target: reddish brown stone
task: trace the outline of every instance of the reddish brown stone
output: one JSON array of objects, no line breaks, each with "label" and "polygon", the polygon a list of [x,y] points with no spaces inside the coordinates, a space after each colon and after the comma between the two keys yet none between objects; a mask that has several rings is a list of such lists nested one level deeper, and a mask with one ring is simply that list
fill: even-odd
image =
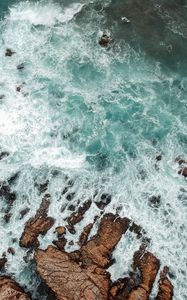
[{"label": "reddish brown stone", "polygon": [[160,266],[160,262],[159,261],[152,253],[148,252],[143,248],[145,247],[141,247],[140,250],[136,251],[134,255],[134,270],[138,269],[140,271],[141,277],[141,283],[136,287],[129,293],[128,300],[147,300],[151,291],[157,274]]},{"label": "reddish brown stone", "polygon": [[27,222],[26,222],[24,231],[20,239],[20,245],[21,247],[25,247],[27,248],[33,246],[35,247],[39,245],[38,238],[39,234],[45,235],[48,230],[53,226],[54,222],[55,222],[53,218],[49,217],[47,217],[47,213],[49,205],[50,204],[49,197],[46,196],[42,201],[41,205],[37,212],[36,213],[35,217],[30,218]]},{"label": "reddish brown stone", "polygon": [[72,213],[67,219],[68,224],[67,228],[73,235],[76,232],[74,226],[82,220],[86,211],[90,208],[92,202],[90,201],[92,200],[87,200],[89,201],[86,201],[83,205],[79,207],[77,211]]},{"label": "reddish brown stone", "polygon": [[62,226],[58,226],[57,228],[56,226],[55,232],[56,232],[58,236],[60,236],[66,233],[66,228]]},{"label": "reddish brown stone", "polygon": [[82,246],[86,244],[87,240],[94,223],[92,223],[88,224],[88,225],[84,227],[83,231],[80,236],[79,241],[79,245]]},{"label": "reddish brown stone", "polygon": [[98,232],[88,243],[81,248],[82,255],[85,260],[86,261],[90,260],[96,264],[100,266],[105,267],[110,263],[110,256],[115,247],[121,238],[122,234],[124,234],[128,228],[130,220],[126,218],[123,219],[118,216],[111,214],[106,214],[102,219],[99,227]]},{"label": "reddish brown stone", "polygon": [[160,275],[159,288],[158,293],[155,299],[156,300],[172,300],[173,298],[173,286],[170,281],[167,277],[168,269],[167,267],[164,267],[163,273],[162,271]]},{"label": "reddish brown stone", "polygon": [[23,290],[16,282],[9,278],[4,276],[3,276],[1,277],[0,278],[0,299],[3,300],[30,300],[29,296],[23,291]]},{"label": "reddish brown stone", "polygon": [[101,269],[94,265],[87,268],[83,269],[74,261],[68,253],[60,251],[52,246],[49,246],[46,251],[41,250],[37,250],[35,254],[35,258],[37,266],[37,271],[41,277],[45,280],[48,285],[54,292],[58,300],[77,300],[81,299],[88,300],[108,300],[108,292],[110,283],[109,274],[105,272]]}]

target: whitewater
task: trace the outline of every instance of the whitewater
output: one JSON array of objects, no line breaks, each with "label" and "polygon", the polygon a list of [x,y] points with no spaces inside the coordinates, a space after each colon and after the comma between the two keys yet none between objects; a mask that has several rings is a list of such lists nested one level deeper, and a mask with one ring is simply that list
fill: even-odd
[{"label": "whitewater", "polygon": [[[32,293],[33,299],[39,299],[36,288],[40,281],[35,274],[35,266],[23,261],[26,251],[18,245],[26,221],[35,214],[40,205],[43,195],[36,186],[47,183],[47,192],[52,196],[48,214],[56,220],[55,224],[45,237],[40,237],[40,248],[45,249],[55,239],[54,228],[61,225],[70,213],[69,205],[77,205],[89,199],[93,199],[91,207],[80,224],[76,225],[77,234],[67,233],[67,241],[76,241],[84,226],[93,221],[100,211],[94,203],[104,193],[111,194],[112,200],[104,212],[117,212],[122,217],[130,218],[144,229],[151,240],[149,248],[170,270],[169,276],[175,288],[174,300],[185,300],[187,288],[187,179],[178,174],[179,168],[176,157],[187,159],[187,17],[187,1],[62,1],[2,1],[0,7],[0,152],[6,151],[7,155],[0,160],[0,182],[6,182],[13,176],[17,174],[10,187],[16,192],[16,200],[11,209],[12,217],[7,224],[4,219],[6,200],[0,196],[0,255],[10,247],[14,247],[16,255],[8,254],[7,273],[13,276]],[[109,268],[113,281],[128,273],[134,252],[141,244],[129,231],[121,240],[114,252],[116,263]],[[111,36],[113,41],[108,48],[101,47],[98,42],[104,32]],[[159,197],[160,202],[157,208],[150,205],[149,199],[154,196]],[[20,211],[27,208],[31,210],[20,220]],[[10,57],[4,56],[7,48],[16,52]],[[76,242],[74,246],[67,245],[66,250],[78,249]],[[125,16],[131,21],[127,24],[121,21]],[[155,160],[158,155],[163,156],[160,161]],[[97,222],[91,233],[96,232]],[[152,298],[157,293],[153,289]],[[67,193],[63,192],[68,185]],[[47,299],[45,295],[41,299]]]}]

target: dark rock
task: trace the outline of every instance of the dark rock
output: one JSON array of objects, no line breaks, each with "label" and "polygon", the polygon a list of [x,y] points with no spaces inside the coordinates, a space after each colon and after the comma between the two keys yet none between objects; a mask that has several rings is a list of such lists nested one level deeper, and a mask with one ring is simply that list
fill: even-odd
[{"label": "dark rock", "polygon": [[8,212],[10,213],[5,213],[4,218],[3,216],[5,223],[9,223],[11,216],[12,218],[12,213]]},{"label": "dark rock", "polygon": [[25,208],[24,209],[20,211],[20,219],[24,219],[23,218],[30,210],[31,209],[27,207]]},{"label": "dark rock", "polygon": [[17,68],[19,70],[23,70],[25,66],[24,63],[22,63],[18,65]]},{"label": "dark rock", "polygon": [[99,41],[99,45],[103,47],[107,47],[112,43],[112,39],[107,34],[103,34],[100,39]]},{"label": "dark rock", "polygon": [[67,239],[64,237],[61,238],[57,240],[55,240],[52,242],[60,251],[64,251],[64,249],[67,243]]},{"label": "dark rock", "polygon": [[34,246],[32,247],[36,247],[39,245],[38,238],[39,234],[45,235],[50,228],[54,225],[55,220],[52,218],[47,216],[49,204],[50,204],[49,197],[49,195],[46,195],[42,201],[40,207],[36,213],[35,217],[30,218],[27,222],[26,222],[24,231],[20,239],[20,246],[28,248]]},{"label": "dark rock", "polygon": [[104,193],[101,195],[101,197],[100,201],[96,202],[95,202],[98,208],[102,210],[110,203],[112,198],[111,195]]},{"label": "dark rock", "polygon": [[0,100],[4,99],[5,97],[6,96],[1,94],[0,96]]},{"label": "dark rock", "polygon": [[75,206],[74,205],[70,205],[68,208],[68,210],[73,211],[75,211]]},{"label": "dark rock", "polygon": [[9,153],[6,151],[4,151],[0,153],[0,160],[4,159],[4,158],[9,156]]},{"label": "dark rock", "polygon": [[9,48],[7,48],[5,54],[5,56],[11,57],[12,55],[16,53],[16,52],[13,51]]},{"label": "dark rock", "polygon": [[7,252],[10,254],[15,255],[15,249],[11,247],[9,248],[8,248]]},{"label": "dark rock", "polygon": [[187,167],[182,168],[181,170],[179,170],[178,174],[180,174],[184,176],[185,177],[187,177]]},{"label": "dark rock", "polygon": [[10,278],[9,277],[1,276],[0,279],[0,299],[3,300],[30,300],[29,296],[28,296],[18,284]]},{"label": "dark rock", "polygon": [[6,255],[4,255],[4,256],[0,258],[0,271],[4,270],[5,266],[5,265],[7,261]]},{"label": "dark rock", "polygon": [[149,205],[152,207],[158,208],[160,206],[161,202],[161,196],[159,195],[157,196],[151,196],[148,200]]},{"label": "dark rock", "polygon": [[49,181],[48,179],[47,181],[41,184],[35,183],[35,185],[37,188],[40,194],[41,194],[47,191],[48,187]]},{"label": "dark rock", "polygon": [[161,155],[157,155],[156,158],[157,161],[161,161],[162,159],[162,155],[160,154]]},{"label": "dark rock", "polygon": [[74,198],[75,194],[76,193],[70,193],[66,195],[66,198],[69,202],[70,201]]},{"label": "dark rock", "polygon": [[68,224],[67,228],[72,234],[76,232],[74,226],[81,221],[84,217],[85,212],[90,208],[92,202],[93,201],[90,200],[86,201],[83,205],[78,208],[77,212],[73,212],[67,219]]},{"label": "dark rock", "polygon": [[16,89],[17,92],[20,92],[21,90],[21,86],[17,86]]}]

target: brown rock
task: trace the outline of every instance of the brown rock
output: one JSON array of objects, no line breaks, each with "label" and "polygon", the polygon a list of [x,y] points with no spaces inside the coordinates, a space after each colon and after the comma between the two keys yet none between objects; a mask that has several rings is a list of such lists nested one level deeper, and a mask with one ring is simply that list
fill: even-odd
[{"label": "brown rock", "polygon": [[110,256],[115,247],[121,238],[122,234],[124,234],[128,228],[130,220],[126,218],[123,219],[118,216],[111,214],[106,214],[102,219],[99,227],[98,232],[88,243],[81,248],[81,252],[86,264],[87,264],[88,260],[91,260],[91,262],[97,264],[102,267],[106,267],[110,262]]},{"label": "brown rock", "polygon": [[145,247],[141,247],[140,250],[136,251],[134,255],[134,266],[133,264],[134,270],[140,271],[141,276],[141,280],[140,284],[136,287],[129,293],[128,300],[147,300],[151,291],[157,274],[160,266],[160,262],[159,261],[152,253],[148,252],[143,248]]},{"label": "brown rock", "polygon": [[3,300],[30,300],[29,296],[23,291],[23,290],[16,282],[9,278],[4,276],[3,276],[1,277],[0,278],[0,299]]},{"label": "brown rock", "polygon": [[109,274],[105,272],[101,269],[94,265],[84,269],[79,266],[72,258],[68,253],[60,251],[53,247],[49,246],[46,251],[41,250],[37,250],[35,254],[35,258],[37,266],[37,271],[41,277],[45,280],[48,285],[54,292],[58,300],[81,300],[79,299],[88,300],[108,300],[108,291],[110,283]]},{"label": "brown rock", "polygon": [[83,231],[80,236],[79,241],[79,245],[82,246],[86,244],[87,240],[91,230],[93,227],[93,223],[92,223],[88,224],[88,225],[84,227]]},{"label": "brown rock", "polygon": [[180,174],[184,176],[185,177],[187,177],[187,167],[182,168],[181,170],[179,170],[178,174]]},{"label": "brown rock", "polygon": [[67,219],[68,225],[67,227],[69,231],[73,234],[76,232],[74,226],[82,220],[86,211],[90,208],[92,202],[93,201],[90,200],[86,201],[83,205],[79,207],[77,211],[72,213]]},{"label": "brown rock", "polygon": [[55,230],[58,236],[58,237],[66,233],[66,228],[62,226],[59,226],[58,228],[57,226]]},{"label": "brown rock", "polygon": [[155,299],[156,300],[172,300],[173,298],[173,286],[170,281],[167,277],[168,269],[169,268],[165,267],[164,268],[163,272],[161,272],[159,284],[159,288],[158,293]]},{"label": "brown rock", "polygon": [[49,196],[47,195],[42,201],[40,207],[36,213],[35,217],[30,218],[27,222],[26,222],[24,231],[20,239],[20,245],[21,247],[25,247],[27,248],[33,246],[35,247],[39,245],[38,238],[39,234],[45,235],[48,230],[52,227],[55,221],[52,217],[47,217],[47,213],[50,202],[49,200]]},{"label": "brown rock", "polygon": [[61,238],[57,240],[55,240],[52,242],[60,251],[64,251],[64,249],[65,245],[66,247],[67,239],[64,237]]}]

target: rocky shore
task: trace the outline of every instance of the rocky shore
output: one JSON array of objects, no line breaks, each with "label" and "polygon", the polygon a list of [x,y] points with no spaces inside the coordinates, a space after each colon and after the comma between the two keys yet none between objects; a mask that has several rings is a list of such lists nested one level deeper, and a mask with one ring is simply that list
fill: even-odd
[{"label": "rocky shore", "polygon": [[[88,224],[84,229],[80,237],[79,243],[80,249],[69,253],[65,250],[66,240],[65,236],[69,226],[69,228],[82,220],[85,213],[90,206],[88,201],[68,218],[68,223],[67,228],[60,226],[56,227],[57,240],[45,250],[40,249],[38,239],[39,234],[46,234],[55,221],[46,215],[50,204],[49,195],[45,195],[40,207],[35,216],[27,221],[25,225],[25,229],[20,239],[20,246],[28,248],[34,254],[33,258],[36,265],[36,272],[49,288],[50,299],[67,300],[148,300],[154,284],[157,284],[158,293],[155,300],[171,300],[173,297],[173,287],[168,275],[169,268],[165,266],[163,271],[160,272],[160,281],[156,283],[156,278],[160,268],[160,262],[152,253],[148,251],[149,240],[142,228],[127,218],[122,218],[118,215],[110,213],[100,216],[100,223],[96,234],[89,239],[90,230],[94,224]],[[110,275],[107,269],[113,262],[112,257],[112,253],[121,238],[128,230],[134,232],[136,238],[140,239],[142,243],[141,247],[134,253],[133,261],[129,275],[123,278],[119,278],[116,282],[112,282]],[[9,300],[14,299],[27,300],[31,299],[14,280],[8,277],[2,276],[0,279],[0,300]],[[1,268],[6,266],[6,258],[1,258]]]}]

